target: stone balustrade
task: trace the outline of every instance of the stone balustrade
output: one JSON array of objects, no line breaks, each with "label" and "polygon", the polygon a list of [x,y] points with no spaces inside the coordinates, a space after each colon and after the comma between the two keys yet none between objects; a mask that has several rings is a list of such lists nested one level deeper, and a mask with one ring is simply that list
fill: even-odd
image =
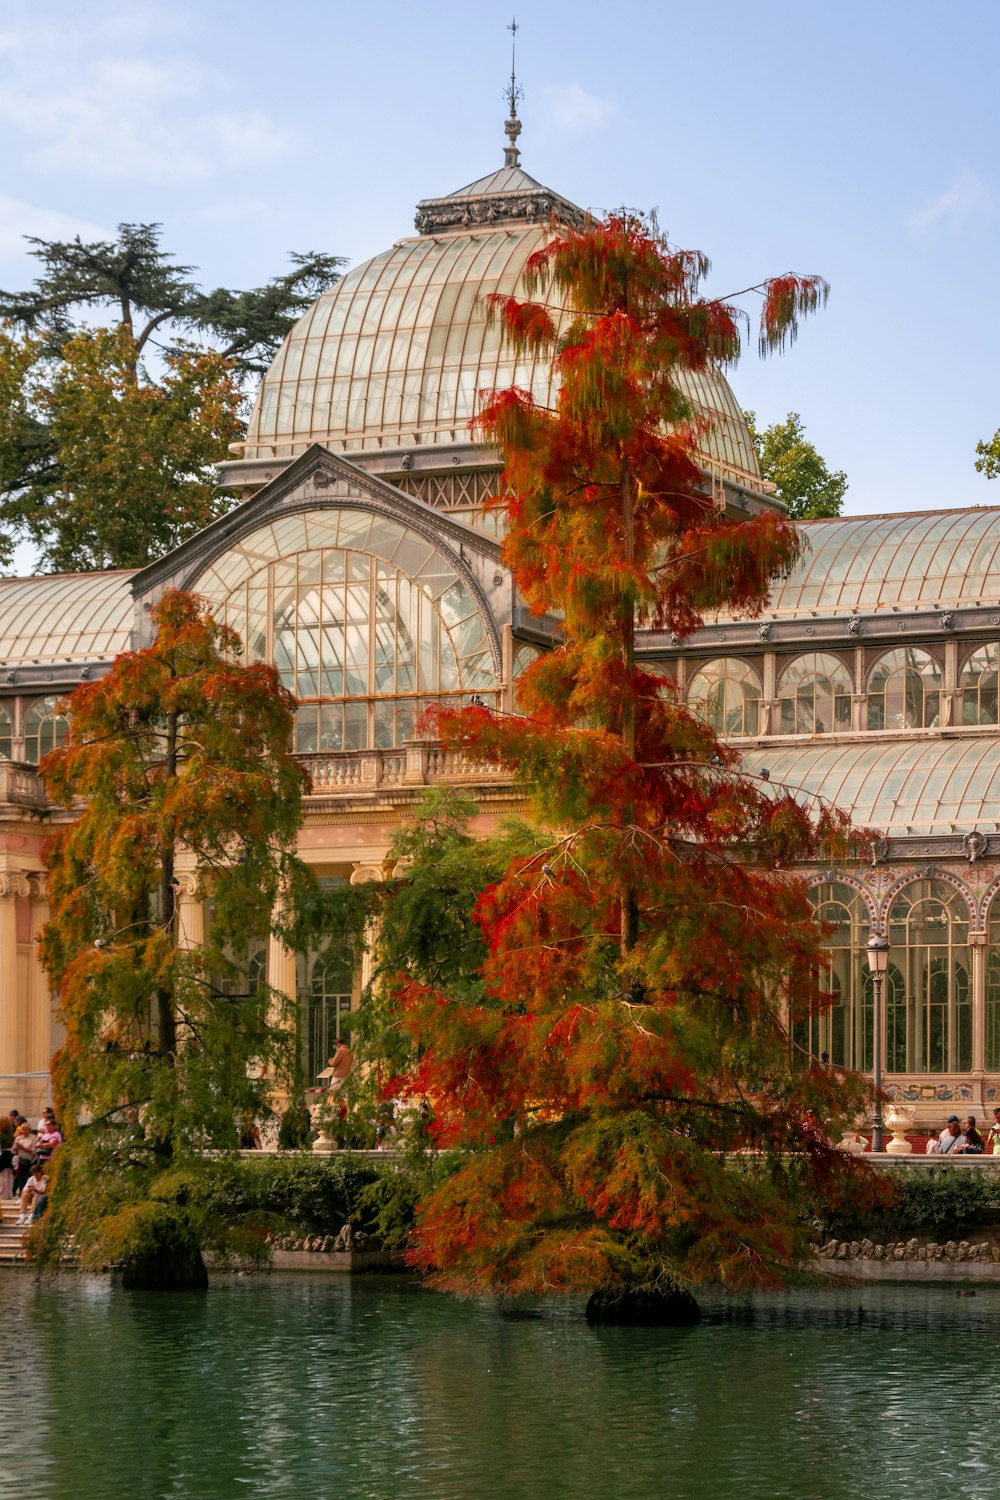
[{"label": "stone balustrade", "polygon": [[395,749],[372,749],[302,755],[298,758],[310,777],[313,795],[324,796],[341,794],[349,795],[380,790],[403,790],[444,781],[456,783],[502,783],[510,779],[508,772],[432,741],[412,740]]},{"label": "stone balustrade", "polygon": [[43,779],[35,767],[12,761],[0,759],[0,805],[7,804],[37,808],[46,807],[48,803]]}]

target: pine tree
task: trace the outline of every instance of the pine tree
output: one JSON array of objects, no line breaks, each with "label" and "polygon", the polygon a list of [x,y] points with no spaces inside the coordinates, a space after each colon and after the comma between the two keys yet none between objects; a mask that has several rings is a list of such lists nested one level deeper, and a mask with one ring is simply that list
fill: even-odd
[{"label": "pine tree", "polygon": [[[863,1107],[863,1085],[828,1071],[792,1071],[785,1021],[820,1003],[821,938],[791,863],[806,856],[844,857],[852,837],[845,819],[829,809],[812,810],[756,777],[679,703],[671,681],[638,659],[638,627],[688,633],[713,609],[759,614],[773,578],[793,565],[800,545],[791,522],[771,515],[733,521],[715,509],[697,463],[701,426],[676,377],[738,354],[742,332],[734,307],[699,295],[705,258],[672,250],[646,220],[625,213],[554,239],[529,262],[525,291],[573,301],[574,323],[562,336],[544,300],[493,299],[493,310],[515,350],[551,355],[561,384],[554,412],[519,389],[492,394],[478,417],[481,435],[504,453],[505,556],[532,611],[562,620],[559,642],[521,677],[515,716],[475,708],[438,716],[445,744],[507,768],[530,799],[532,818],[500,879],[480,889],[473,913],[486,947],[477,989],[428,978],[420,967],[396,978],[395,997],[413,1049],[411,1070],[391,1086],[432,1102],[438,1143],[462,1149],[460,1169],[422,1203],[412,1258],[439,1286],[465,1290],[677,1290],[708,1280],[734,1286],[775,1283],[807,1252],[806,1205],[846,1193],[861,1170],[801,1124],[810,1108],[833,1130]],[[762,349],[779,348],[826,293],[818,278],[784,277],[763,286]]]},{"label": "pine tree", "polygon": [[[192,267],[175,264],[161,246],[158,224],[121,224],[114,242],[49,241],[28,237],[42,270],[31,289],[0,293],[0,565],[9,562],[16,541],[29,540],[39,551],[43,566],[56,570],[143,566],[237,502],[219,487],[214,469],[243,432],[244,384],[264,372],[293,324],[340,275],[341,258],[317,253],[291,255],[292,269],[255,289],[203,291],[192,278]],[[94,315],[112,327],[91,327]]]}]

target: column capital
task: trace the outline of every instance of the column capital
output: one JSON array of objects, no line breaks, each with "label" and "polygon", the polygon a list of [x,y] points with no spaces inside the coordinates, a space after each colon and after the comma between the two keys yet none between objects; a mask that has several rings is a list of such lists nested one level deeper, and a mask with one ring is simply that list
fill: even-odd
[{"label": "column capital", "polygon": [[1,871],[0,876],[0,900],[27,897],[32,894],[28,873],[20,871]]}]

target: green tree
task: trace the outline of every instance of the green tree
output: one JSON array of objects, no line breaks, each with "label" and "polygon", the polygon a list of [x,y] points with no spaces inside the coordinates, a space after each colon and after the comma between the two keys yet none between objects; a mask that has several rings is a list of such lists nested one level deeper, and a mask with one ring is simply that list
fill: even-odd
[{"label": "green tree", "polygon": [[983,473],[987,479],[993,479],[1000,476],[1000,427],[989,441],[982,440],[976,444],[976,457],[975,467],[978,472]]},{"label": "green tree", "polygon": [[[124,324],[115,329],[76,333],[68,339],[47,383],[36,383],[28,410],[23,398],[8,408],[16,419],[14,464],[33,438],[47,461],[21,472],[22,485],[0,507],[16,535],[27,538],[38,548],[44,565],[55,571],[141,567],[165,553],[227,511],[234,502],[218,486],[215,465],[243,429],[240,417],[242,398],[231,364],[218,354],[194,349],[167,352],[160,376],[154,380],[135,356],[135,340]],[[13,346],[13,363],[23,369],[31,349]],[[42,414],[44,422],[31,420],[32,408]]]},{"label": "green tree", "polygon": [[156,330],[171,324],[182,333],[194,330],[216,340],[220,355],[233,360],[241,374],[262,374],[288,332],[315,299],[339,278],[344,259],[317,252],[291,254],[292,270],[258,288],[237,292],[222,287],[206,292],[191,279],[193,267],[175,264],[160,243],[160,225],[120,223],[116,241],[46,241],[34,236],[25,237],[43,268],[33,287],[23,292],[0,292],[0,318],[43,341],[46,352],[56,356],[78,327],[81,312],[112,309],[116,320],[132,334],[137,359]]},{"label": "green tree", "polygon": [[[266,369],[285,335],[318,295],[338,280],[341,258],[319,254],[291,255],[292,269],[255,289],[203,291],[192,279],[192,268],[175,264],[161,246],[158,224],[121,224],[115,242],[29,240],[43,269],[31,289],[0,294],[0,562],[8,563],[15,542],[26,538],[39,548],[44,565],[57,569],[142,566],[237,502],[219,489],[210,470],[243,433],[241,387]],[[95,313],[114,327],[93,329],[79,321]]]},{"label": "green tree", "polygon": [[[552,357],[561,382],[554,412],[518,389],[494,394],[479,417],[483,437],[504,454],[505,556],[532,611],[563,621],[559,645],[530,666],[519,682],[518,715],[497,715],[482,707],[438,716],[445,745],[507,768],[530,801],[531,821],[483,853],[452,837],[450,882],[460,911],[471,910],[483,946],[416,954],[406,922],[383,922],[383,941],[397,944],[396,1015],[411,1044],[407,1072],[390,1086],[432,1102],[437,1140],[462,1152],[459,1169],[421,1202],[411,1258],[441,1286],[465,1290],[595,1290],[598,1310],[621,1292],[672,1293],[707,1280],[737,1285],[779,1282],[808,1250],[807,1220],[816,1198],[837,1201],[868,1174],[800,1123],[811,1108],[832,1127],[864,1107],[864,1085],[826,1070],[794,1072],[784,1018],[820,1005],[821,941],[801,882],[786,873],[798,857],[846,858],[851,832],[839,813],[807,810],[778,787],[743,773],[738,758],[676,702],[665,679],[636,660],[639,625],[688,632],[711,610],[759,614],[774,574],[790,566],[801,543],[786,517],[726,518],[706,497],[696,450],[699,431],[678,376],[740,351],[736,310],[698,294],[705,257],[673,250],[645,220],[625,214],[554,239],[529,262],[525,289],[539,301],[495,298],[492,305],[515,352]],[[823,295],[816,278],[784,277],[765,286],[761,346],[775,348]],[[434,842],[401,873],[425,905],[433,900]],[[576,316],[561,334],[547,307],[570,298]]]},{"label": "green tree", "polygon": [[775,485],[777,497],[784,502],[791,517],[798,520],[827,518],[840,515],[848,485],[845,471],[831,472],[813,444],[806,437],[800,414],[791,411],[784,422],[774,423],[761,432],[757,428],[756,413],[747,410],[744,414],[757,455],[762,477]]},{"label": "green tree", "polygon": [[[149,648],[120,656],[105,679],[81,686],[67,701],[71,724],[67,744],[47,756],[42,767],[53,800],[79,812],[46,846],[51,917],[42,934],[42,959],[57,992],[66,1038],[52,1065],[56,1104],[65,1129],[52,1207],[38,1234],[43,1258],[54,1263],[71,1239],[84,1266],[123,1261],[129,1285],[204,1285],[203,1244],[222,1250],[233,1244],[232,1227],[199,1212],[200,1147],[235,1148],[242,1119],[267,1114],[275,1090],[292,1090],[296,1080],[296,1028],[286,1000],[246,981],[250,945],[271,930],[279,893],[301,873],[294,856],[305,777],[289,752],[293,703],[271,666],[237,663],[239,642],[186,595],[170,592],[155,608],[156,639]],[[206,948],[185,947],[177,923],[177,853],[196,871],[198,899],[212,898],[212,921]]]}]

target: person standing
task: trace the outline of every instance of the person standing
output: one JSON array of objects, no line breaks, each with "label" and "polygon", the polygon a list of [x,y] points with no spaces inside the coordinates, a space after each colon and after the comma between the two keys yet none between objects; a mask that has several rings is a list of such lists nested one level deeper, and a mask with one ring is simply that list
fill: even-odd
[{"label": "person standing", "polygon": [[20,1196],[29,1176],[37,1142],[37,1138],[28,1121],[22,1119],[15,1132],[13,1150],[13,1168],[14,1172],[13,1191],[15,1197]]},{"label": "person standing", "polygon": [[331,1070],[329,1088],[331,1094],[337,1093],[345,1086],[353,1064],[354,1057],[343,1036],[337,1036],[334,1055],[329,1059],[329,1066]]},{"label": "person standing", "polygon": [[975,1117],[969,1116],[961,1124],[961,1129],[963,1140],[962,1144],[954,1146],[952,1154],[961,1154],[982,1155],[985,1151],[985,1142],[976,1125]]},{"label": "person standing", "polygon": [[957,1151],[959,1147],[964,1146],[965,1138],[961,1131],[959,1119],[956,1115],[950,1115],[947,1120],[946,1126],[939,1139],[939,1150],[941,1155],[949,1155]]}]

